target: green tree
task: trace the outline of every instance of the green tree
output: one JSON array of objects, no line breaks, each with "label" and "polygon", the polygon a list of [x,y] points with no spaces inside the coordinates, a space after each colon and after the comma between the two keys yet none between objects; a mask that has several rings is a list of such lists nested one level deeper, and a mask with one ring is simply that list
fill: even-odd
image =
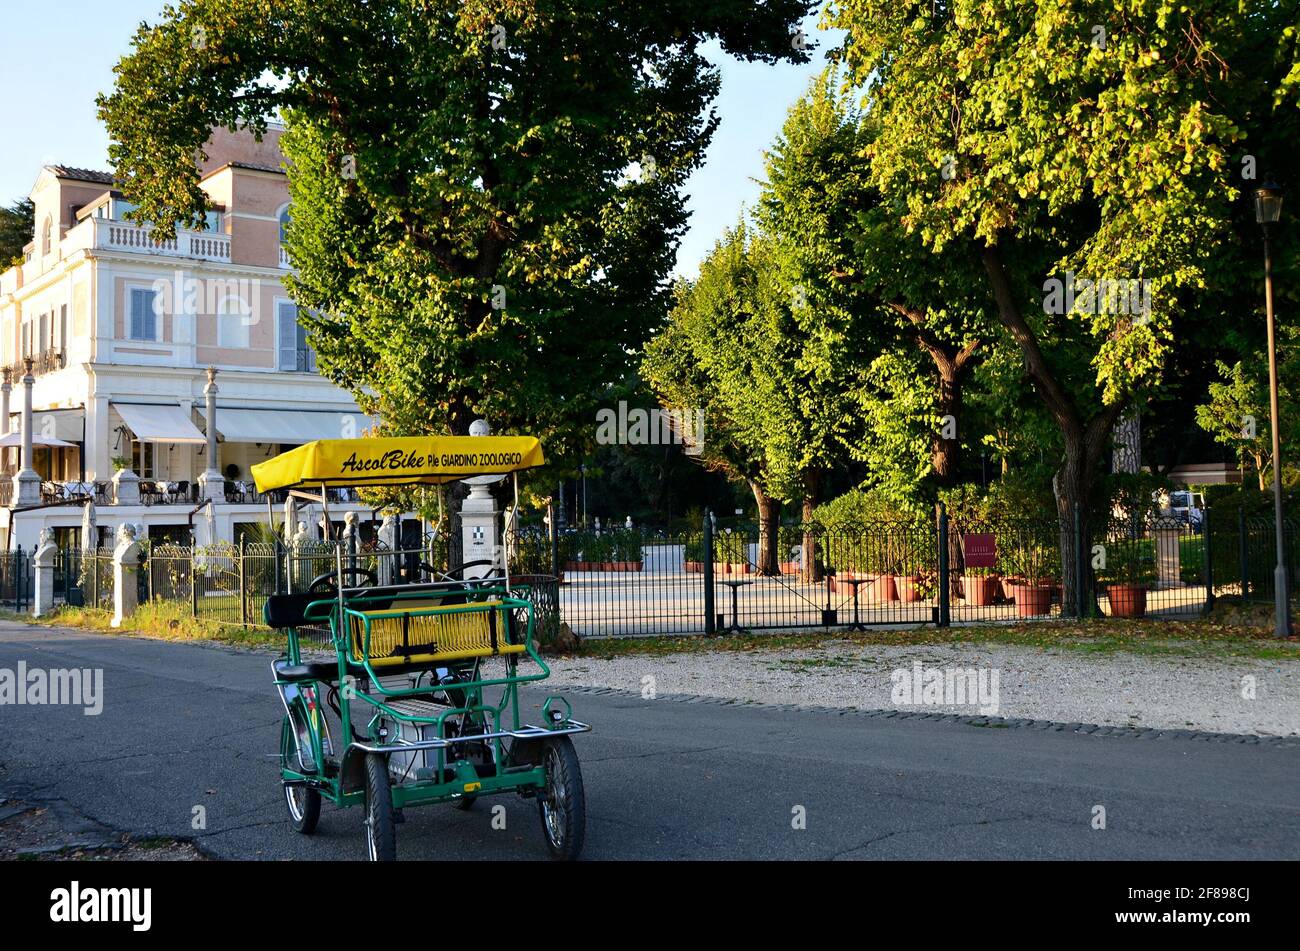
[{"label": "green tree", "polygon": [[[1221,1],[1181,7],[1163,0],[1009,2],[962,0],[946,5],[833,0],[827,21],[848,31],[843,50],[853,80],[864,85],[879,131],[868,150],[872,181],[893,218],[936,254],[956,245],[977,256],[995,303],[1003,337],[1018,346],[1034,387],[1060,431],[1062,456],[1053,481],[1058,508],[1066,518],[1077,504],[1085,514],[1117,419],[1157,384],[1185,299],[1212,278],[1215,255],[1233,238],[1233,207],[1241,192],[1238,160],[1250,117],[1269,110],[1272,93],[1291,64],[1282,57],[1257,56],[1297,15],[1293,0],[1262,8]],[[1063,307],[1055,294],[1069,271],[1091,280],[1131,280],[1150,295],[1132,309],[1087,293]],[[1068,601],[1075,597],[1076,553],[1062,535]]]},{"label": "green tree", "polygon": [[0,207],[0,268],[6,268],[12,265],[21,264],[23,260],[23,248],[33,240],[35,224],[35,205],[29,198],[22,198],[7,207]]},{"label": "green tree", "polygon": [[696,281],[678,283],[676,302],[666,322],[646,345],[641,371],[663,406],[702,413],[705,435],[694,459],[705,468],[744,482],[754,496],[759,520],[759,572],[765,574],[779,573],[777,545],[781,497],[789,496],[792,486],[778,484],[764,449],[764,437],[756,403],[759,368],[749,346],[752,340],[747,328],[759,308],[759,277],[751,246],[751,232],[742,224],[727,231],[702,263]]},{"label": "green tree", "polygon": [[[1268,490],[1273,463],[1267,355],[1260,351],[1230,365],[1222,361],[1216,364],[1220,379],[1208,386],[1208,399],[1196,408],[1196,422],[1219,443],[1233,449],[1244,467],[1248,462],[1257,476],[1260,491]],[[1297,396],[1300,392],[1300,336],[1295,327],[1288,327],[1279,341],[1279,394],[1282,442],[1284,447],[1294,447],[1300,443],[1300,422],[1297,418]]]},{"label": "green tree", "polygon": [[288,282],[293,297],[305,308],[323,373],[348,388],[394,432],[465,431],[476,416],[487,415],[498,429],[524,429],[545,437],[551,458],[577,460],[591,443],[595,408],[608,383],[622,378],[633,349],[670,304],[668,273],[686,220],[680,186],[700,161],[718,118],[708,110],[719,81],[699,49],[714,38],[734,56],[769,61],[807,58],[790,33],[809,8],[805,0],[640,3],[422,0],[182,0],[155,25],[142,25],[118,67],[115,92],[99,101],[123,187],[161,234],[201,214],[205,201],[193,162],[213,126],[261,128],[277,109],[287,127],[283,140],[294,212],[287,241],[297,272]]}]

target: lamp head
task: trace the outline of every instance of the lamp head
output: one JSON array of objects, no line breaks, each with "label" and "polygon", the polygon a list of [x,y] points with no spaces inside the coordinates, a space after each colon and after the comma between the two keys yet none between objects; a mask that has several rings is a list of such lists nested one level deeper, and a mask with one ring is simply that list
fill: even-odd
[{"label": "lamp head", "polygon": [[1255,190],[1254,195],[1255,210],[1257,223],[1262,225],[1273,224],[1279,222],[1283,195],[1282,188],[1270,180]]}]

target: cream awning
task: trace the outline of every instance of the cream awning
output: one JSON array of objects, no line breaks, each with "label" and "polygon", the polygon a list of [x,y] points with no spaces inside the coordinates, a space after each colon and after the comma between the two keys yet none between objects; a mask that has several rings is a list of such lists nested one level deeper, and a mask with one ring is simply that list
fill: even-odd
[{"label": "cream awning", "polygon": [[[84,439],[85,419],[85,408],[33,409],[33,433],[48,432],[55,438],[69,443],[79,443]],[[9,432],[18,432],[21,428],[21,412],[11,412]],[[48,428],[52,425],[52,431]]]},{"label": "cream awning", "polygon": [[[216,412],[218,433],[225,442],[299,444],[325,439],[336,439],[359,436],[373,425],[372,417],[358,412],[346,413],[331,411],[226,408],[218,407]],[[206,408],[199,407],[199,411],[206,421]]]},{"label": "cream awning", "polygon": [[176,404],[151,404],[113,403],[112,405],[132,432],[136,440],[142,442],[188,444],[205,444],[207,439],[192,421],[189,413]]}]

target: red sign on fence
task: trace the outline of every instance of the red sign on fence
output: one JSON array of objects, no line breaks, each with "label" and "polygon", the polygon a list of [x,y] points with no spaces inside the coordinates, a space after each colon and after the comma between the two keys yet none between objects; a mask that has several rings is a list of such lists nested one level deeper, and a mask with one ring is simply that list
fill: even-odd
[{"label": "red sign on fence", "polygon": [[995,536],[991,533],[968,533],[963,535],[963,541],[964,563],[966,568],[993,568],[996,563],[996,545]]}]

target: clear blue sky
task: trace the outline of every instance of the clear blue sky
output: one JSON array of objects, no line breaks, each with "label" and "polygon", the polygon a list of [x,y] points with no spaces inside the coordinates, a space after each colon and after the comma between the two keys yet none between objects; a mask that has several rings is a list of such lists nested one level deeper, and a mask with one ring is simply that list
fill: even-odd
[{"label": "clear blue sky", "polygon": [[[107,136],[95,116],[94,97],[112,85],[112,65],[127,51],[130,37],[140,20],[155,20],[164,3],[159,0],[0,0],[0,141],[0,202],[7,204],[28,193],[42,164],[61,164],[107,170]],[[763,151],[781,127],[786,108],[801,95],[822,64],[822,50],[815,51],[813,62],[803,66],[750,64],[735,61],[713,48],[709,56],[722,66],[722,88],[717,107],[721,122],[703,165],[689,183],[691,226],[679,252],[678,272],[691,276],[724,227],[734,223],[743,207],[755,201]],[[815,15],[805,25],[805,32],[824,49],[827,37],[817,32]]]}]

